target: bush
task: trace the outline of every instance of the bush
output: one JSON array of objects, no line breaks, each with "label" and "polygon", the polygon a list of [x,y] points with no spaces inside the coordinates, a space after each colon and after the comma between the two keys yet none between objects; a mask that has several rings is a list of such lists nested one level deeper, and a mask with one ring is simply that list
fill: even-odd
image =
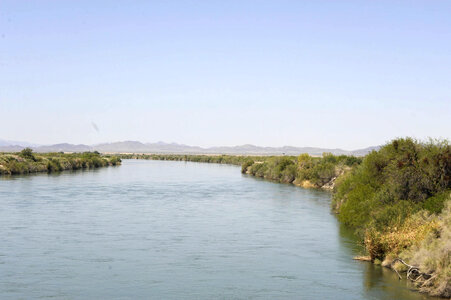
[{"label": "bush", "polygon": [[297,170],[296,165],[292,164],[288,165],[287,165],[281,174],[280,181],[284,183],[292,183],[296,178]]},{"label": "bush", "polygon": [[22,158],[33,160],[31,161],[36,161],[36,159],[33,153],[33,150],[30,148],[26,148],[22,150],[19,154],[19,156],[24,157]]},{"label": "bush", "polygon": [[121,159],[115,156],[114,156],[112,157],[111,157],[109,161],[110,161],[111,165],[115,166],[119,164],[120,164],[121,160]]},{"label": "bush", "polygon": [[388,230],[398,229],[413,215],[424,209],[432,213],[441,213],[450,190],[451,162],[450,147],[447,141],[429,141],[424,144],[409,138],[405,139],[397,139],[384,146],[378,151],[374,151],[367,155],[359,165],[351,172],[338,181],[334,194],[333,204],[339,215],[339,219],[348,225],[354,227],[362,237],[365,232],[368,251],[375,253],[379,256],[385,255],[387,251],[393,251],[397,247],[386,245],[381,248],[379,237],[388,234]]},{"label": "bush", "polygon": [[412,248],[406,250],[401,253],[401,257],[415,265],[420,267],[423,272],[433,275],[427,284],[419,282],[420,291],[429,293],[434,296],[439,296],[447,298],[451,297],[451,208],[451,200],[447,200],[441,214],[432,219],[427,225],[430,227],[423,240],[414,244]]},{"label": "bush", "polygon": [[118,165],[122,161],[116,156],[112,156],[104,157],[96,153],[84,153],[80,154],[76,153],[71,154],[57,153],[34,154],[31,149],[27,148],[16,154],[0,154],[0,174],[24,174],[38,172],[55,172],[65,170],[73,170],[90,167],[100,167],[110,165]]},{"label": "bush", "polygon": [[432,213],[440,213],[443,209],[445,205],[445,203],[450,197],[451,191],[447,190],[447,191],[437,194],[425,200],[422,206],[423,208]]},{"label": "bush", "polygon": [[243,173],[243,174],[247,172],[248,167],[252,166],[254,164],[254,160],[250,159],[246,160],[242,165],[241,169],[241,173]]}]

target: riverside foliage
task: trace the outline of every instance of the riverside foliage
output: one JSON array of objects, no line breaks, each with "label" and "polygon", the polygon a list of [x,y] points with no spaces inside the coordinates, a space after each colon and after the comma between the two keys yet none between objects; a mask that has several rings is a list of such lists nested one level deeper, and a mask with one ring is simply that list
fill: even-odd
[{"label": "riverside foliage", "polygon": [[89,168],[97,168],[99,167],[121,165],[121,161],[118,156],[102,155],[97,152],[73,153],[69,154],[61,153],[33,153],[32,149],[27,148],[18,153],[0,153],[0,175],[5,175],[24,174],[40,172],[56,172],[66,170],[73,170]]},{"label": "riverside foliage", "polygon": [[348,156],[342,155],[338,156],[328,153],[324,153],[322,157],[313,157],[307,154],[302,154],[298,157],[288,156],[283,156],[271,157],[258,161],[247,160],[242,167],[242,172],[250,174],[259,177],[283,183],[292,183],[308,187],[314,187],[318,188],[325,187],[329,183],[331,188],[336,178],[344,172],[352,167],[361,163],[361,158],[352,156]]},{"label": "riverside foliage", "polygon": [[[451,182],[451,148],[447,141],[430,140],[424,143],[408,138],[394,140],[384,146],[378,151],[374,151],[367,155],[360,164],[337,180],[332,204],[338,215],[339,219],[347,225],[354,228],[363,241],[372,261],[382,261],[387,266],[396,257],[401,257],[420,267],[431,276],[428,280],[421,280],[417,282],[421,290],[437,296],[451,297],[451,202],[450,198]],[[394,265],[395,269],[403,267]]]},{"label": "riverside foliage", "polygon": [[[361,164],[338,180],[333,200],[333,206],[339,214],[339,219],[347,225],[367,231],[369,228],[384,232],[388,227],[400,225],[411,215],[423,209],[431,213],[440,213],[444,207],[444,203],[448,199],[451,186],[451,149],[446,141],[421,143],[408,138],[395,140],[384,146],[378,151],[373,151],[364,158]],[[383,248],[379,250],[372,255],[378,258],[384,254]]]},{"label": "riverside foliage", "polygon": [[246,173],[255,176],[282,183],[297,183],[301,184],[306,181],[315,187],[321,187],[335,179],[338,175],[361,162],[361,158],[343,155],[337,156],[325,152],[322,157],[312,157],[307,154],[303,154],[298,157],[292,156],[246,156],[224,155],[188,155],[166,154],[123,154],[119,156],[124,159],[139,159],[160,160],[183,161],[240,165],[242,173]]}]

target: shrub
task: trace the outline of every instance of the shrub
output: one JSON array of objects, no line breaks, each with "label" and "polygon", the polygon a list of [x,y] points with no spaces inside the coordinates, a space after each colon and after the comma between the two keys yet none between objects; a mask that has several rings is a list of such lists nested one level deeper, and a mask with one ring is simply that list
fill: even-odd
[{"label": "shrub", "polygon": [[443,208],[450,189],[451,164],[450,147],[446,141],[430,141],[426,143],[421,143],[409,138],[404,139],[397,139],[384,146],[378,151],[374,151],[367,155],[359,165],[351,172],[338,181],[334,194],[333,205],[339,213],[339,219],[348,225],[353,227],[363,236],[364,232],[368,251],[374,256],[383,256],[394,249],[398,249],[396,245],[390,245],[390,241],[397,243],[396,239],[382,240],[392,231],[399,230],[412,216],[418,213],[423,208],[433,213],[439,213]]},{"label": "shrub", "polygon": [[254,161],[251,159],[249,159],[245,161],[242,165],[241,169],[241,173],[246,173],[248,168],[254,164]]},{"label": "shrub", "polygon": [[291,183],[296,179],[297,169],[295,165],[293,164],[289,164],[291,165],[287,165],[281,174],[280,181],[284,183]]},{"label": "shrub", "polygon": [[432,213],[440,213],[443,209],[445,205],[445,203],[450,197],[451,191],[447,189],[447,191],[440,193],[437,194],[425,200],[422,206],[425,209]]},{"label": "shrub", "polygon": [[109,161],[110,161],[111,165],[115,166],[119,164],[121,161],[121,159],[115,156],[111,157]]},{"label": "shrub", "polygon": [[29,159],[35,161],[36,161],[36,159],[33,153],[33,150],[30,148],[26,148],[22,150],[19,154],[19,156],[24,157],[22,158]]},{"label": "shrub", "polygon": [[106,158],[94,153],[84,153],[80,154],[76,153],[71,154],[57,153],[34,154],[31,149],[27,148],[16,154],[0,154],[0,173],[5,174],[23,174],[37,172],[53,172],[65,170],[74,170],[87,167],[100,167],[110,164],[119,165],[121,161],[117,156],[113,156]]}]

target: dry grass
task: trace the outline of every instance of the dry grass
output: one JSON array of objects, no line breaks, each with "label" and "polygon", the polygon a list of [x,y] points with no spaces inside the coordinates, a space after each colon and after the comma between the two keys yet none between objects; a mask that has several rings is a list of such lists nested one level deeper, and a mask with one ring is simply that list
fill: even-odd
[{"label": "dry grass", "polygon": [[385,251],[386,256],[382,265],[393,268],[399,272],[404,272],[407,270],[406,266],[398,262],[393,265],[392,262],[395,258],[399,257],[406,261],[411,265],[418,267],[422,272],[428,274],[427,278],[422,277],[415,282],[419,290],[434,296],[439,296],[447,298],[451,298],[451,199],[447,201],[443,211],[438,215],[431,215],[423,211],[416,214],[407,219],[403,226],[396,228],[392,228],[383,234],[367,234],[367,246],[370,253],[380,253]]},{"label": "dry grass", "polygon": [[365,232],[365,246],[372,259],[382,259],[387,256],[396,257],[403,251],[422,242],[430,232],[434,232],[438,230],[439,224],[436,217],[423,210],[411,216],[403,223],[396,226],[389,227],[386,231],[382,232],[370,229]]},{"label": "dry grass", "polygon": [[426,292],[432,295],[451,298],[451,199],[446,204],[445,208],[439,216],[435,219],[437,226],[435,230],[430,231],[422,241],[404,252],[400,255],[411,263],[419,267],[421,271],[432,275],[431,279],[427,281],[422,281],[419,285],[420,291]]}]

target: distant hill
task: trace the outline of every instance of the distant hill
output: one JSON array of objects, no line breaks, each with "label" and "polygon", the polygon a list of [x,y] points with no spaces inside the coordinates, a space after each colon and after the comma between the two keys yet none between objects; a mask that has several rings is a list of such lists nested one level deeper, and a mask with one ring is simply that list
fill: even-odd
[{"label": "distant hill", "polygon": [[30,147],[34,147],[39,146],[38,144],[34,144],[26,142],[20,141],[16,141],[6,140],[0,139],[0,147],[13,146]]},{"label": "distant hill", "polygon": [[60,143],[62,144],[48,145],[49,146],[30,147],[35,150],[33,151],[40,152],[84,152],[91,151],[93,150],[91,146],[89,146],[81,144],[77,145],[65,143]]},{"label": "distant hill", "polygon": [[382,147],[380,146],[371,146],[373,147],[369,147],[362,149],[351,151],[350,151],[352,155],[357,156],[363,156],[367,154],[372,151],[376,151],[380,149]]},{"label": "distant hill", "polygon": [[275,147],[262,147],[248,144],[244,145],[205,148],[174,143],[166,143],[162,142],[152,143],[142,143],[138,141],[125,141],[93,145],[73,144],[64,143],[52,145],[44,145],[40,146],[22,142],[17,143],[0,140],[0,151],[7,152],[14,152],[19,151],[26,147],[30,147],[37,152],[76,152],[97,151],[105,153],[160,153],[183,154],[219,154],[242,155],[298,155],[302,153],[307,153],[311,155],[318,156],[325,152],[329,152],[338,155],[344,154],[349,155],[361,156],[365,155],[373,150],[376,150],[380,147],[371,147],[350,151],[339,149],[335,149],[308,147],[295,147],[291,146]]}]

